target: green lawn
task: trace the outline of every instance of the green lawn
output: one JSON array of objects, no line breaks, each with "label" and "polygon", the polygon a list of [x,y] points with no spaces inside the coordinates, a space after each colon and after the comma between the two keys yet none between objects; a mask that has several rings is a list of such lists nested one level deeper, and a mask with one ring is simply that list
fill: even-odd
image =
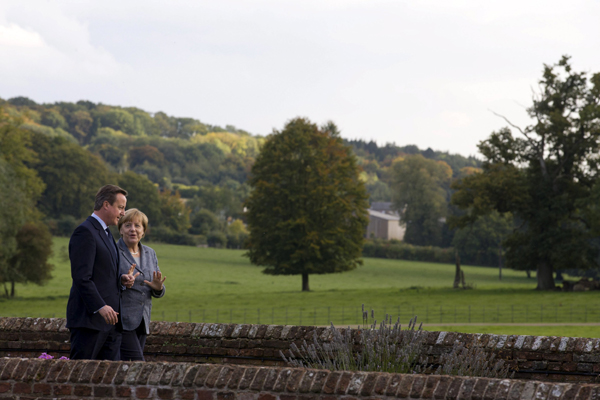
[{"label": "green lawn", "polygon": [[[454,276],[454,265],[365,258],[365,265],[347,273],[310,276],[310,292],[301,292],[300,276],[270,276],[261,273],[262,268],[251,265],[242,251],[152,244],[157,253],[161,269],[166,276],[167,293],[164,298],[153,300],[153,318],[164,320],[326,325],[331,319],[338,325],[355,325],[361,321],[360,305],[375,310],[377,319],[388,313],[406,323],[413,314],[426,323],[429,330],[451,330],[467,332],[481,332],[558,335],[600,337],[600,328],[593,326],[491,326],[487,323],[600,323],[600,303],[597,292],[535,292],[535,279],[528,279],[524,272],[505,270],[503,280],[499,282],[497,269],[465,266],[464,271],[467,283],[473,285],[473,290],[455,290],[451,288]],[[53,278],[46,286],[16,285],[17,299],[0,299],[0,316],[49,316],[64,317],[71,280],[67,252],[68,238],[54,238]]]}]

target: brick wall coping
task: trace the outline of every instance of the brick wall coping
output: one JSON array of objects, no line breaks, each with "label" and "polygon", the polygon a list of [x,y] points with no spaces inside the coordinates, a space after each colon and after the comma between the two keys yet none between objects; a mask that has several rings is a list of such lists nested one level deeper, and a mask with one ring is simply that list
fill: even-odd
[{"label": "brick wall coping", "polygon": [[7,358],[0,358],[0,396],[16,398],[77,398],[92,397],[115,398],[141,398],[219,400],[338,400],[401,398],[424,399],[466,399],[479,400],[510,399],[569,400],[598,399],[600,395],[600,384],[552,383],[533,381],[465,377],[353,372],[335,372],[324,370],[272,367],[259,367],[224,364],[212,364],[143,362],[77,361]]},{"label": "brick wall coping", "polygon": [[[150,326],[151,336],[171,336],[214,339],[257,339],[271,341],[292,341],[305,339],[310,341],[315,331],[320,339],[326,341],[331,340],[332,336],[330,328],[310,326],[254,325],[246,324],[198,323],[152,321]],[[520,350],[529,352],[558,353],[564,352],[585,354],[595,362],[600,362],[600,338],[588,338],[545,336],[483,334],[471,334],[452,332],[426,332],[425,333],[427,345],[452,346],[454,342],[458,340],[464,343],[474,344],[493,351],[506,350]],[[0,318],[0,331],[13,332],[55,332],[68,333],[66,326],[66,320],[61,318]]]}]

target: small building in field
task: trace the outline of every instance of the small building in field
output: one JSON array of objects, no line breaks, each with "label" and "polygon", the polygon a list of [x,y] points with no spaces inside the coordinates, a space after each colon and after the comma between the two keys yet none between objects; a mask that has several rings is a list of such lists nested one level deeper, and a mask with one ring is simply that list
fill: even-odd
[{"label": "small building in field", "polygon": [[403,240],[405,232],[405,227],[400,224],[400,218],[397,213],[389,213],[368,209],[369,215],[369,223],[367,227],[366,238],[378,238],[388,240],[392,239]]}]

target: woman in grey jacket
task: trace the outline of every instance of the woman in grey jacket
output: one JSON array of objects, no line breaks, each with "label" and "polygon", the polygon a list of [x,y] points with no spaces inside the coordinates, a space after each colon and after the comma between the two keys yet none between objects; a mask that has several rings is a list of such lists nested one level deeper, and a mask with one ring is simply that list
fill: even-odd
[{"label": "woman in grey jacket", "polygon": [[152,297],[159,298],[165,295],[164,278],[159,268],[155,251],[149,247],[141,244],[140,241],[148,228],[148,219],[146,215],[137,209],[133,208],[126,211],[125,215],[118,221],[118,226],[121,237],[117,245],[120,253],[120,262],[119,267],[120,273],[133,275],[135,279],[133,286],[129,287],[122,293],[121,304],[121,317],[123,329],[121,348],[121,360],[125,361],[144,360],[143,351],[145,345],[146,337],[149,333],[149,328],[152,304]]}]

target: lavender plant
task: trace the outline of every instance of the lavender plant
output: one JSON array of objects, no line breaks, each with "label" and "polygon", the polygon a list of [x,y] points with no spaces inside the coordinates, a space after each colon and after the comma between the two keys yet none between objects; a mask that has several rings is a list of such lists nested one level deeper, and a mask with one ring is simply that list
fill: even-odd
[{"label": "lavender plant", "polygon": [[422,324],[416,329],[417,317],[411,319],[406,330],[402,330],[399,319],[394,324],[388,314],[378,326],[372,309],[371,314],[372,324],[368,325],[368,315],[363,306],[363,327],[359,327],[355,339],[351,329],[338,330],[332,323],[330,329],[332,340],[327,342],[320,342],[315,331],[310,344],[304,340],[299,349],[295,342],[291,344],[287,357],[282,351],[281,356],[290,366],[320,369],[358,371],[374,371],[398,373],[432,373],[436,374],[504,378],[509,377],[509,368],[503,360],[495,361],[495,353],[490,356],[479,346],[467,347],[457,341],[450,352],[441,356],[439,367],[434,371],[435,365],[428,366]]},{"label": "lavender plant", "polygon": [[283,352],[279,353],[285,361],[291,365],[297,367],[337,370],[368,371],[380,371],[402,373],[416,373],[423,372],[422,367],[425,363],[423,347],[424,343],[421,326],[415,330],[417,317],[410,320],[407,330],[402,330],[399,319],[394,324],[388,314],[378,327],[376,319],[368,328],[366,324],[368,315],[364,310],[363,304],[363,329],[359,328],[356,346],[350,328],[340,331],[331,323],[332,341],[324,343],[320,342],[315,332],[312,339],[312,343],[303,342],[299,349],[293,342],[287,358]]},{"label": "lavender plant", "polygon": [[496,354],[488,355],[482,348],[477,346],[468,347],[457,341],[450,352],[440,356],[440,364],[434,374],[484,377],[497,378],[503,378],[512,377],[514,373],[510,374],[509,366],[502,360],[498,360],[494,362]]}]

